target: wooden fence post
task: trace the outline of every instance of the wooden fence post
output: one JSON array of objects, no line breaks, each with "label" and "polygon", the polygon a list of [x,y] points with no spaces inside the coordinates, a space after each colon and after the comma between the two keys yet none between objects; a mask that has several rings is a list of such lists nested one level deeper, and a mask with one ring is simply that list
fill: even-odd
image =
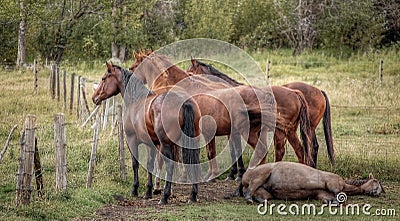
[{"label": "wooden fence post", "polygon": [[122,110],[122,105],[118,105],[117,113],[118,129],[119,150],[120,160],[121,178],[122,181],[126,181],[126,168],[125,163],[124,144],[124,133],[123,129]]},{"label": "wooden fence post", "polygon": [[109,105],[110,99],[107,99],[105,102],[105,107],[103,119],[103,130],[106,130],[108,120],[109,112]]},{"label": "wooden fence post", "polygon": [[381,85],[383,81],[383,64],[384,62],[382,58],[380,61],[379,71],[380,81]]},{"label": "wooden fence post", "polygon": [[42,172],[42,168],[40,160],[40,157],[37,145],[37,138],[35,138],[35,145],[34,162],[34,167],[36,182],[36,188],[38,192],[38,196],[41,197],[43,196],[43,188],[44,188]]},{"label": "wooden fence post", "polygon": [[91,188],[92,181],[93,177],[94,170],[96,158],[98,141],[100,128],[100,117],[98,112],[96,116],[96,121],[95,123],[93,140],[91,153],[90,158],[88,173],[86,186],[87,188]]},{"label": "wooden fence post", "polygon": [[74,87],[75,73],[72,73],[71,76],[71,88],[70,93],[71,91],[70,102],[70,109],[69,111],[71,115],[73,111],[73,105],[74,101],[73,103],[74,95]]},{"label": "wooden fence post", "polygon": [[267,59],[266,68],[266,74],[267,76],[268,84],[270,84],[270,61],[271,60]]},{"label": "wooden fence post", "polygon": [[87,79],[83,78],[82,77],[81,82],[82,80],[81,89],[83,108],[80,109],[82,110],[81,113],[84,110],[89,116],[90,112],[90,111],[88,103],[86,96],[86,80]]},{"label": "wooden fence post", "polygon": [[55,89],[56,81],[55,83],[56,73],[56,67],[57,67],[55,63],[53,62],[50,66],[50,94],[53,100],[54,98],[55,100]]},{"label": "wooden fence post", "polygon": [[21,152],[20,163],[18,172],[17,176],[16,195],[16,204],[17,206],[21,204],[25,205],[29,204],[31,199],[32,185],[32,178],[34,175],[34,160],[35,146],[36,124],[36,116],[32,115],[28,115],[26,119],[25,124],[24,132],[21,138]]},{"label": "wooden fence post", "polygon": [[57,101],[60,101],[60,73],[59,66],[57,66],[56,71],[56,79],[57,95]]},{"label": "wooden fence post", "polygon": [[38,74],[37,65],[37,61],[35,58],[34,63],[34,94],[37,95],[38,93]]},{"label": "wooden fence post", "polygon": [[81,76],[78,76],[78,81],[77,96],[77,117],[78,121],[80,119],[80,115],[81,107],[80,101],[81,97],[80,99],[81,93]]},{"label": "wooden fence post", "polygon": [[66,76],[66,72],[64,69],[63,74],[63,94],[64,110],[68,109],[67,108],[67,89]]},{"label": "wooden fence post", "polygon": [[6,152],[10,142],[12,138],[12,136],[14,132],[18,125],[14,125],[14,126],[11,131],[9,135],[5,145],[1,153],[0,154],[0,163],[1,163],[4,156]]},{"label": "wooden fence post", "polygon": [[66,168],[67,163],[66,160],[66,142],[65,123],[65,119],[64,114],[60,113],[59,113],[55,115],[54,122],[54,136],[55,158],[55,163],[56,167],[55,171],[56,177],[56,184],[55,189],[58,191],[63,191],[67,189]]}]

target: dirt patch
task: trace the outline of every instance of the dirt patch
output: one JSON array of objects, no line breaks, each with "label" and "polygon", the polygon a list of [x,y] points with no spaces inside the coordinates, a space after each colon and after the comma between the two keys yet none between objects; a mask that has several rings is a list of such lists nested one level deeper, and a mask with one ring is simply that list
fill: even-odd
[{"label": "dirt patch", "polygon": [[[89,220],[139,220],[152,219],[145,214],[151,214],[156,217],[156,214],[167,211],[171,214],[178,211],[182,211],[187,204],[191,189],[191,185],[174,184],[172,187],[172,194],[167,205],[158,205],[159,200],[161,199],[161,195],[153,195],[153,199],[144,199],[140,197],[127,199],[122,196],[115,196],[117,203],[105,206],[97,210],[94,215],[94,217]],[[223,197],[237,189],[238,183],[234,181],[228,181],[216,180],[215,182],[211,182],[199,184],[198,200],[197,204],[217,203],[226,200]]]}]

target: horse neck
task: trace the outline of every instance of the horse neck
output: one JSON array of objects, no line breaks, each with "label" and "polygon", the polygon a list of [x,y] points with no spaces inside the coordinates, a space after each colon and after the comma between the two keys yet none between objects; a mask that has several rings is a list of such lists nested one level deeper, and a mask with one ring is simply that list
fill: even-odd
[{"label": "horse neck", "polygon": [[180,81],[181,81],[186,78],[190,76],[184,71],[175,65],[173,65],[167,69],[168,76],[167,79],[168,83],[172,84],[176,84]]},{"label": "horse neck", "polygon": [[363,187],[368,184],[366,183],[365,183],[361,185],[357,186],[358,185],[349,184],[345,183],[345,185],[343,191],[344,192],[348,195],[356,195],[363,194],[367,191]]},{"label": "horse neck", "polygon": [[214,68],[216,70],[213,70],[212,68],[206,67],[209,69],[209,73],[207,73],[201,70],[201,74],[206,75],[215,76],[209,79],[216,82],[222,82],[229,85],[234,86],[234,87],[243,85],[243,84],[238,82],[235,80],[231,78],[225,74],[219,71]]}]

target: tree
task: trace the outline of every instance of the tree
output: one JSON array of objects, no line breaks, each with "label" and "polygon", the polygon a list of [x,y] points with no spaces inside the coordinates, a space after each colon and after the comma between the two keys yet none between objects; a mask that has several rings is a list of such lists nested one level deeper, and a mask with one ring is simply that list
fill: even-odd
[{"label": "tree", "polygon": [[20,0],[20,20],[18,36],[18,48],[16,64],[17,66],[21,66],[25,64],[26,56],[26,13],[25,0]]}]

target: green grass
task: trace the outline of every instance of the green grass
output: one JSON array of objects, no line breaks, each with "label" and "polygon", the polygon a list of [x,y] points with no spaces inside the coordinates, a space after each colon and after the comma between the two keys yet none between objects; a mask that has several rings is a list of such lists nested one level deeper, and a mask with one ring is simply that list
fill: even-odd
[{"label": "green grass", "polygon": [[[117,136],[109,136],[110,129],[101,132],[94,181],[91,190],[85,187],[93,133],[89,126],[81,129],[75,115],[76,109],[71,116],[60,101],[50,99],[48,84],[48,69],[42,68],[39,73],[39,95],[33,95],[33,74],[28,70],[9,72],[1,70],[0,75],[0,87],[2,91],[0,98],[0,142],[2,147],[13,125],[18,123],[18,128],[0,166],[0,220],[69,220],[79,217],[92,217],[95,210],[114,201],[112,195],[120,194],[129,198],[133,177],[129,151],[126,149],[128,178],[126,182],[120,181],[119,172]],[[332,124],[336,157],[336,166],[330,166],[326,153],[322,128],[318,128],[317,134],[320,144],[318,168],[337,173],[344,177],[366,177],[370,171],[387,187],[387,193],[381,197],[375,198],[363,196],[351,198],[352,203],[369,203],[375,207],[388,208],[394,207],[400,214],[399,189],[400,153],[398,145],[400,140],[400,66],[398,62],[399,52],[393,49],[381,53],[337,55],[331,52],[318,51],[293,58],[288,50],[256,52],[251,54],[264,70],[266,59],[271,59],[271,83],[277,85],[293,81],[305,81],[326,91],[330,99],[332,107]],[[27,206],[15,207],[15,181],[18,165],[20,132],[27,114],[37,115],[39,149],[44,172],[45,197],[40,200],[34,191],[32,203]],[[257,214],[256,205],[247,205],[242,198],[221,203],[206,203],[180,207],[166,207],[160,211],[144,214],[136,219],[201,220],[217,219],[226,220],[238,219],[251,220],[265,220],[271,218],[267,215],[261,216]],[[53,136],[53,119],[55,114],[61,112],[65,113],[67,124],[67,190],[64,194],[55,192],[55,178]],[[62,67],[69,74],[73,72],[88,78],[90,82],[99,81],[106,68],[99,60]],[[328,220],[341,220],[345,219],[370,220],[370,216],[334,216],[324,215],[316,218]],[[316,217],[303,216],[297,217],[274,214],[272,218],[278,220],[292,220],[315,219]],[[240,75],[217,63],[216,67],[241,81]],[[383,83],[379,81],[378,71],[380,59],[384,59],[384,70]],[[289,145],[284,160],[297,161],[294,152]],[[141,170],[141,183],[140,192],[144,193],[145,171]],[[252,152],[248,147],[244,152],[244,159],[248,160]],[[265,76],[245,76],[256,81]],[[87,97],[92,96],[91,84],[88,84]],[[267,161],[274,161],[272,147]],[[275,204],[290,203],[282,201],[274,201]],[[127,62],[123,67],[128,67],[131,62]],[[379,220],[387,217],[373,217]]]}]

